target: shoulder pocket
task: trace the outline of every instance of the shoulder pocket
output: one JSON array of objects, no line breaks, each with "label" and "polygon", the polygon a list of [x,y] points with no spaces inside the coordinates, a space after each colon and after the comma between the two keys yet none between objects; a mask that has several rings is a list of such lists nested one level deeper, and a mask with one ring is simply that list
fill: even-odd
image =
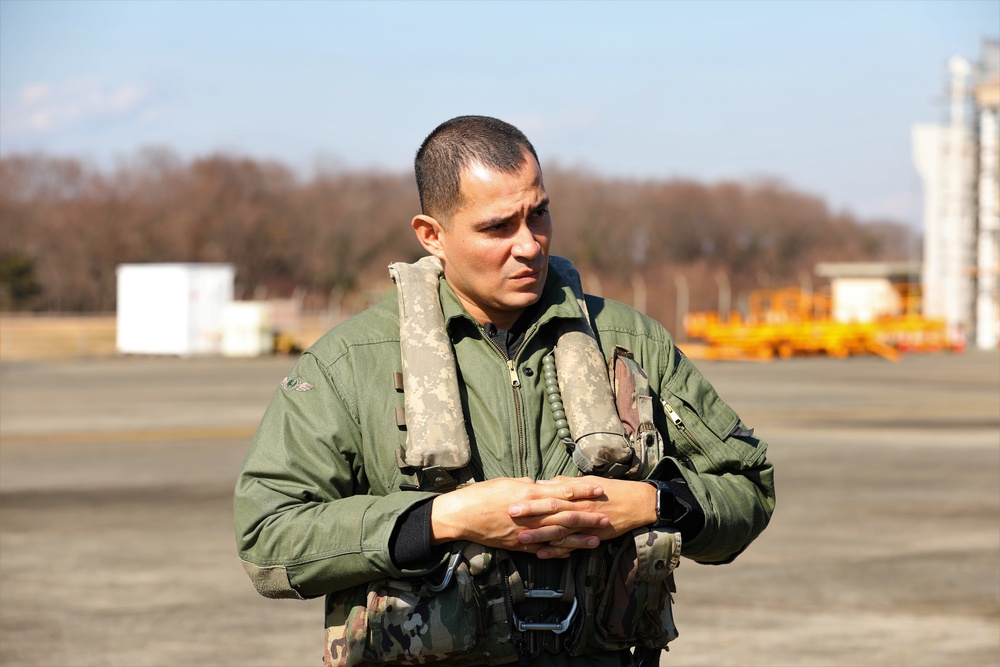
[{"label": "shoulder pocket", "polygon": [[[718,394],[712,386],[686,357],[679,356],[678,363],[672,375],[665,384],[665,395],[661,397],[666,414],[669,430],[679,452],[690,453],[697,470],[706,470],[705,462],[711,470],[727,467],[727,461],[732,461],[734,453],[743,464],[752,465],[764,455],[764,447],[733,436],[742,425],[739,416]],[[704,460],[699,464],[699,458]]]}]

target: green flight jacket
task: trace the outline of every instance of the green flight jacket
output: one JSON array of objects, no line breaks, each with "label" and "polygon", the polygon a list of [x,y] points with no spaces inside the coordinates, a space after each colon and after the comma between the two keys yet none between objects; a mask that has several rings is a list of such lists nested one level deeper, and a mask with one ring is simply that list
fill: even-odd
[{"label": "green flight jacket", "polygon": [[[274,395],[251,444],[235,489],[235,525],[240,558],[259,592],[270,597],[314,597],[380,579],[424,575],[438,567],[400,571],[391,559],[391,539],[398,517],[434,493],[398,489],[415,481],[397,467],[397,450],[405,444],[406,433],[395,417],[405,400],[392,381],[401,368],[397,299],[394,295],[332,329],[303,354]],[[705,514],[705,526],[697,536],[682,543],[682,555],[703,563],[726,563],[736,557],[766,527],[775,503],[772,468],[766,457],[766,442],[756,439],[688,359],[676,347],[664,327],[631,308],[609,300],[588,296],[587,303],[602,352],[608,357],[616,344],[629,349],[646,372],[657,399],[666,402],[683,424],[681,429],[659,409],[654,413],[668,451],[649,477],[669,479],[680,471]],[[507,358],[466,311],[444,279],[439,283],[442,308],[457,362],[461,394],[477,478],[526,477],[538,479],[580,474],[557,433],[544,393],[542,358],[554,345],[553,325],[562,318],[582,318],[580,306],[558,273],[551,270],[534,318],[510,369]]]}]

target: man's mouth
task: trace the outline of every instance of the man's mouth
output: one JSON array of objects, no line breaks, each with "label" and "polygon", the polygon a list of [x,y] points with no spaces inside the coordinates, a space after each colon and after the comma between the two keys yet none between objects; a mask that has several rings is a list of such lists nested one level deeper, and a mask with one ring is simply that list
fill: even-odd
[{"label": "man's mouth", "polygon": [[522,271],[510,277],[510,279],[515,280],[525,280],[533,278],[539,277],[541,272],[541,267],[531,270]]}]

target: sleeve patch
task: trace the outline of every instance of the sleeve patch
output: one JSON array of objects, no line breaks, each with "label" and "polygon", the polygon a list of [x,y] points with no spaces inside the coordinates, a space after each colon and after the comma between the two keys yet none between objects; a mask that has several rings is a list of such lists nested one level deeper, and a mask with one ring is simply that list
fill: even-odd
[{"label": "sleeve patch", "polygon": [[313,389],[313,385],[305,381],[301,378],[297,376],[290,376],[283,379],[280,384],[281,388],[287,391],[308,391]]}]

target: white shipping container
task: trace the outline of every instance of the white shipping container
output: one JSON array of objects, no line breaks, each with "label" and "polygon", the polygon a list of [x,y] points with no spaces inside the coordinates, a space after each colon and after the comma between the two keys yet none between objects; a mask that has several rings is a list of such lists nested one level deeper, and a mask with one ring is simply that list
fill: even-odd
[{"label": "white shipping container", "polygon": [[274,352],[274,337],[271,303],[259,301],[234,301],[226,306],[223,312],[223,325],[222,354],[229,357],[255,357]]},{"label": "white shipping container", "polygon": [[832,280],[833,317],[836,322],[872,322],[882,317],[895,317],[904,314],[902,299],[887,278],[852,278],[842,277]]},{"label": "white shipping container", "polygon": [[162,263],[158,264],[125,264],[117,266],[117,350],[124,354],[152,354],[188,356],[218,354],[222,347],[224,309],[234,299],[235,267],[227,264]]}]

